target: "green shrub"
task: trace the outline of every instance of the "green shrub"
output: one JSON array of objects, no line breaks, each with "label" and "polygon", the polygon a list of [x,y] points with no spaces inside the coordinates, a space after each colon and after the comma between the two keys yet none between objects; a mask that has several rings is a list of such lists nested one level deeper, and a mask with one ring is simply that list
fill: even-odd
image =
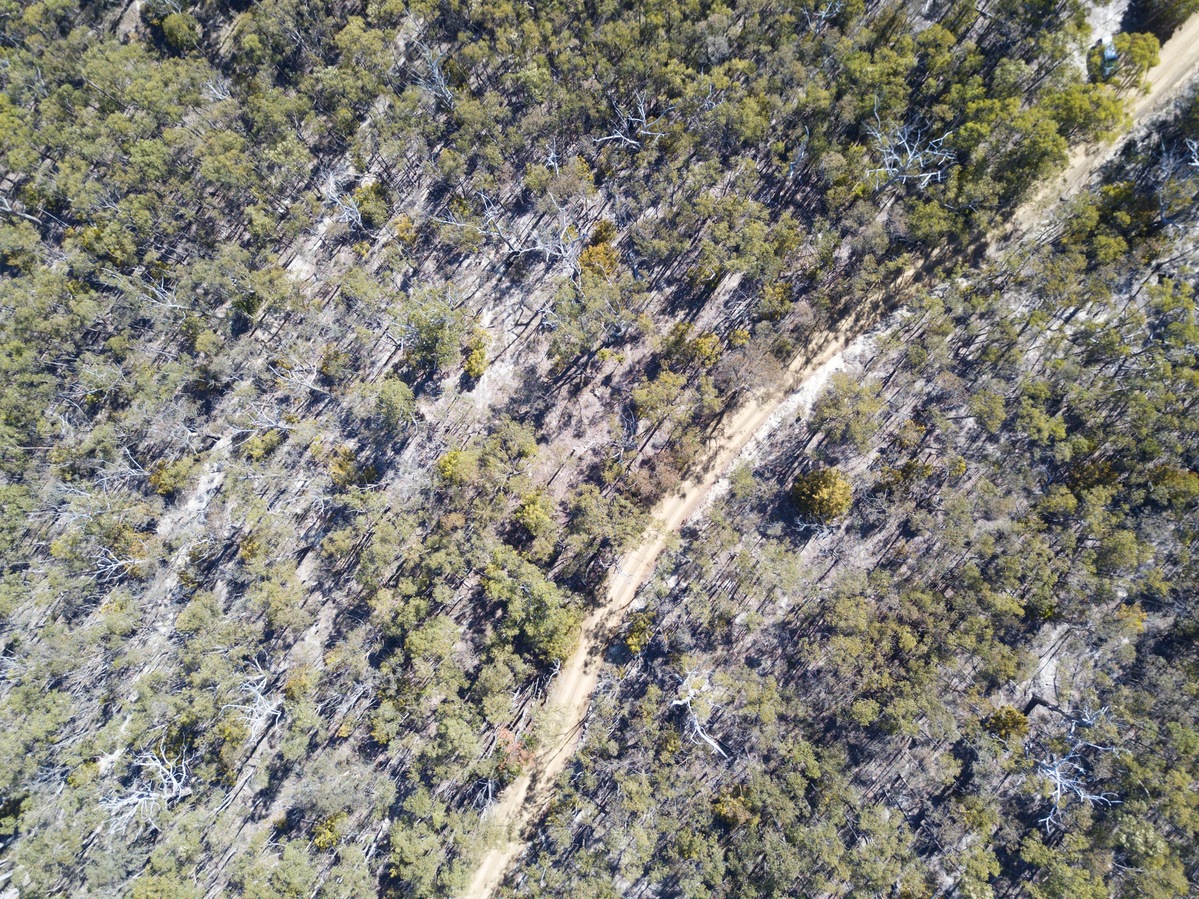
[{"label": "green shrub", "polygon": [[828,522],[843,515],[851,508],[853,497],[852,485],[837,468],[819,468],[798,477],[792,487],[791,496],[803,517]]},{"label": "green shrub", "polygon": [[1003,706],[997,709],[983,720],[983,726],[988,732],[1006,742],[1015,739],[1022,739],[1027,735],[1029,728],[1028,718],[1018,710],[1011,706]]},{"label": "green shrub", "polygon": [[197,47],[202,32],[199,23],[193,16],[185,12],[175,12],[168,15],[161,21],[160,26],[164,40],[174,50],[183,51]]}]

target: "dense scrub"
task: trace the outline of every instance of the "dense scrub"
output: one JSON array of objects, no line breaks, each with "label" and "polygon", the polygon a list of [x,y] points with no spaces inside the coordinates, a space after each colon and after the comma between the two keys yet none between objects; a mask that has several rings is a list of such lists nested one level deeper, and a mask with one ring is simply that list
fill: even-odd
[{"label": "dense scrub", "polygon": [[[701,458],[704,436],[729,405],[770,386],[814,326],[833,321],[915,263],[948,266],[1065,157],[1068,144],[1123,127],[1120,91],[1136,86],[1157,47],[1148,39],[1099,81],[1084,75],[1085,14],[1078,4],[972,3],[606,3],[313,2],[104,4],[0,2],[0,377],[0,876],[26,896],[278,896],[445,895],[461,887],[476,853],[478,814],[527,761],[547,679],[571,645],[585,599],[644,524],[644,509]],[[1127,203],[1117,192],[1094,212],[1096,260],[1137,236],[1110,228]],[[1054,394],[1031,395],[1034,415]]]}]

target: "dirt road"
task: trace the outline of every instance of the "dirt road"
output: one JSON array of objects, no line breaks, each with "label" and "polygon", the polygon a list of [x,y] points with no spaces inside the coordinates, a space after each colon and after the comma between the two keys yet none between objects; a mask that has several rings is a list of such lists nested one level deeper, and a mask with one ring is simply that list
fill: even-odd
[{"label": "dirt road", "polygon": [[532,772],[517,779],[487,812],[487,820],[500,828],[500,843],[486,853],[465,898],[486,899],[498,888],[509,866],[524,847],[523,831],[551,801],[555,780],[573,753],[603,662],[602,657],[641,585],[647,580],[669,539],[699,507],[711,489],[780,404],[814,372],[881,316],[885,305],[878,302],[856,313],[836,331],[821,332],[812,339],[806,352],[791,363],[783,389],[763,399],[749,402],[723,421],[715,451],[702,474],[687,481],[682,491],[665,497],[653,511],[653,525],[641,545],[624,557],[609,578],[603,603],[586,615],[578,648],[561,669],[553,682],[545,707],[552,718],[547,746],[535,759]]},{"label": "dirt road", "polygon": [[1103,164],[1117,153],[1129,134],[1174,96],[1196,71],[1199,61],[1199,15],[1194,15],[1162,46],[1159,64],[1148,73],[1149,92],[1136,98],[1127,108],[1134,126],[1118,139],[1110,143],[1077,147],[1071,153],[1066,170],[1047,183],[1012,216],[1010,231],[1013,235],[1027,234],[1048,214],[1052,206],[1074,193],[1087,183]]},{"label": "dirt road", "polygon": [[[602,604],[586,615],[578,648],[556,676],[544,708],[550,724],[544,737],[545,748],[535,758],[531,771],[511,784],[486,814],[485,820],[494,830],[496,844],[484,856],[464,899],[488,899],[501,884],[507,871],[526,845],[526,829],[534,825],[551,801],[556,778],[563,771],[574,750],[601,671],[603,656],[640,586],[647,580],[668,541],[701,505],[707,494],[787,396],[866,328],[878,321],[887,306],[881,296],[836,325],[838,329],[816,335],[790,368],[779,392],[741,407],[724,422],[714,452],[703,472],[686,481],[681,492],[665,497],[654,510],[654,525],[639,547],[623,558],[607,583]],[[1134,123],[1141,122],[1199,68],[1199,19],[1196,15],[1162,49],[1160,65],[1149,73],[1153,89],[1130,108]],[[1045,205],[1083,186],[1107,157],[1118,149],[1118,142],[1091,156],[1081,152],[1072,159],[1066,172],[1017,212],[1013,219],[1015,232],[1023,233],[1043,216]]]}]

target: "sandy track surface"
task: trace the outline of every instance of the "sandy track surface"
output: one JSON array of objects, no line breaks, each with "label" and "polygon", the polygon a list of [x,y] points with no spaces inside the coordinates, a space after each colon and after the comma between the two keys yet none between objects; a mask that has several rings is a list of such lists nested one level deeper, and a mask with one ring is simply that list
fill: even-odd
[{"label": "sandy track surface", "polygon": [[586,614],[578,647],[554,679],[544,707],[551,718],[545,748],[535,757],[531,772],[518,778],[487,811],[485,820],[499,829],[499,843],[485,854],[465,898],[486,899],[497,889],[511,864],[525,847],[524,829],[534,822],[550,803],[557,775],[565,768],[581,735],[582,725],[598,680],[605,653],[641,585],[648,579],[668,541],[700,507],[711,490],[757,433],[762,429],[783,401],[860,333],[878,321],[887,306],[880,297],[839,322],[836,330],[815,333],[804,352],[791,363],[782,387],[765,398],[751,400],[731,413],[723,422],[704,470],[684,483],[682,490],[663,498],[652,511],[653,522],[641,545],[622,558],[606,582],[603,603]]},{"label": "sandy track surface", "polygon": [[[705,469],[685,482],[681,491],[662,499],[653,511],[654,523],[640,545],[622,559],[605,584],[603,602],[586,614],[578,647],[554,679],[544,710],[549,722],[543,748],[531,764],[531,770],[511,784],[484,816],[497,842],[483,857],[464,899],[487,899],[498,889],[512,864],[527,846],[527,830],[535,824],[552,800],[556,778],[564,770],[581,736],[583,722],[598,681],[605,653],[641,585],[648,579],[669,540],[701,505],[711,489],[789,395],[862,332],[878,321],[902,285],[895,285],[892,297],[877,297],[827,331],[814,335],[804,352],[793,361],[779,390],[767,397],[751,401],[734,411],[722,424]],[[1199,67],[1199,16],[1194,16],[1162,48],[1160,64],[1149,73],[1152,89],[1129,107],[1134,124],[1142,122],[1174,94]],[[1013,215],[1013,232],[1024,233],[1045,215],[1045,206],[1077,191],[1122,144],[1121,140],[1090,154],[1080,151],[1073,156],[1066,171]]]},{"label": "sandy track surface", "polygon": [[1194,15],[1162,46],[1159,64],[1148,73],[1149,92],[1134,99],[1127,107],[1133,126],[1119,138],[1110,143],[1077,147],[1071,153],[1066,170],[1047,183],[1012,216],[1010,230],[1013,235],[1027,234],[1047,216],[1052,206],[1072,195],[1089,182],[1102,166],[1117,153],[1129,135],[1180,92],[1181,88],[1194,76],[1199,65],[1199,15]]}]

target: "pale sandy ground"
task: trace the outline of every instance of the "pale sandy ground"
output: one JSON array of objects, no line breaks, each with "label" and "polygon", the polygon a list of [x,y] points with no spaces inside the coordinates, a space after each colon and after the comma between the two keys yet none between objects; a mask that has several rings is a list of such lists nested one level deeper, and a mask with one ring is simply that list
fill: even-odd
[{"label": "pale sandy ground", "polygon": [[[554,680],[545,707],[546,730],[542,748],[527,773],[510,785],[484,816],[496,842],[483,857],[464,899],[487,899],[498,889],[510,867],[526,847],[525,833],[551,802],[556,777],[563,771],[576,746],[601,671],[603,650],[608,646],[641,585],[648,579],[662,550],[687,519],[703,507],[707,496],[757,435],[767,433],[783,419],[782,411],[810,402],[812,377],[826,378],[842,351],[880,317],[884,305],[877,299],[832,331],[820,333],[790,367],[783,390],[736,410],[724,424],[707,469],[685,483],[680,491],[661,500],[654,511],[654,523],[640,546],[624,557],[607,583],[603,602],[585,617],[578,647]],[[1130,106],[1133,123],[1141,122],[1173,96],[1199,66],[1199,19],[1196,15],[1162,49],[1160,65],[1150,72],[1151,91]],[[1073,154],[1066,172],[1018,210],[1013,219],[1013,232],[1025,233],[1046,215],[1046,206],[1078,190],[1118,148],[1118,141],[1090,154],[1080,150]]]},{"label": "pale sandy ground", "polygon": [[[1174,96],[1195,75],[1199,56],[1199,15],[1191,17],[1162,47],[1159,65],[1149,72],[1150,91],[1130,102],[1128,109],[1134,128],[1145,121]],[[1114,156],[1123,144],[1123,138],[1110,143],[1078,147],[1073,150],[1066,170],[1041,188],[1033,198],[1021,206],[1012,219],[1012,233],[1027,234],[1049,214],[1053,205],[1073,194],[1086,184],[1105,162]]]},{"label": "pale sandy ground", "polygon": [[703,503],[712,488],[793,393],[803,391],[806,382],[839,354],[862,329],[876,320],[883,307],[878,303],[840,330],[815,335],[808,351],[791,364],[784,389],[764,399],[750,402],[732,414],[724,423],[712,456],[703,474],[685,483],[681,491],[663,498],[653,512],[654,523],[641,545],[623,558],[607,582],[603,603],[586,614],[578,647],[554,679],[544,709],[548,732],[542,735],[545,746],[532,763],[532,770],[512,783],[486,813],[486,822],[496,829],[497,844],[487,852],[465,897],[489,898],[501,882],[509,866],[525,846],[523,831],[551,801],[556,776],[564,769],[579,739],[582,724],[603,665],[602,652],[610,643],[639,587],[651,574],[657,560],[669,540]]}]

